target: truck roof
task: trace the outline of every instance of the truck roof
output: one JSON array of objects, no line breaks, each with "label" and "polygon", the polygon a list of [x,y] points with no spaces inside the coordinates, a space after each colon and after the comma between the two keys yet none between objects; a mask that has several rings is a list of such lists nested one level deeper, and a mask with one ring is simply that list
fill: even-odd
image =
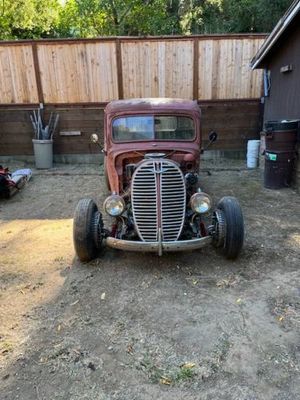
[{"label": "truck roof", "polygon": [[136,99],[131,99],[111,101],[106,107],[104,111],[108,114],[112,114],[131,111],[130,112],[140,111],[139,112],[147,111],[151,112],[155,111],[166,112],[174,111],[175,112],[181,111],[188,112],[199,112],[199,107],[196,101],[190,100],[179,99],[165,98],[140,98]]}]

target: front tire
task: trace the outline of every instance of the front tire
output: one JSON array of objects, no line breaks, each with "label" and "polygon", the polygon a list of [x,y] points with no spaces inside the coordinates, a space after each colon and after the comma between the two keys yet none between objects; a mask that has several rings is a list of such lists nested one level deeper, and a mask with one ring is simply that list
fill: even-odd
[{"label": "front tire", "polygon": [[220,247],[226,258],[231,259],[236,259],[240,253],[243,246],[244,238],[244,221],[241,208],[236,198],[229,196],[225,196],[217,203],[217,208],[214,214],[214,225],[215,223],[214,242],[216,247]]},{"label": "front tire", "polygon": [[90,261],[96,257],[102,242],[102,230],[103,226],[101,213],[99,212],[96,203],[91,199],[81,199],[78,203],[75,211],[73,223],[73,238],[75,250],[77,255],[82,262],[86,262]]}]

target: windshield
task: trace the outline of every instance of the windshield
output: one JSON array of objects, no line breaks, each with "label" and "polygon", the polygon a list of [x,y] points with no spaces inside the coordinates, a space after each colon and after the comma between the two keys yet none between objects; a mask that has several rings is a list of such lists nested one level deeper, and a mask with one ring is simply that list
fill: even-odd
[{"label": "windshield", "polygon": [[193,140],[195,136],[195,130],[193,118],[182,116],[144,116],[134,116],[122,117],[114,119],[112,127],[113,129],[113,140],[117,142],[132,141],[161,140]]}]

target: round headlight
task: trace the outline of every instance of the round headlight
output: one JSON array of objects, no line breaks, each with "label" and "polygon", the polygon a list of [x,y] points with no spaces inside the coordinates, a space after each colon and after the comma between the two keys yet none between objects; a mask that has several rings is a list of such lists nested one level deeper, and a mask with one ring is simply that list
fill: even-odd
[{"label": "round headlight", "polygon": [[200,192],[201,193],[196,193],[192,195],[190,202],[192,210],[197,213],[200,214],[206,213],[207,212],[211,209],[211,205],[212,203],[210,198],[206,193]]},{"label": "round headlight", "polygon": [[125,203],[122,197],[118,195],[110,195],[104,202],[104,209],[106,212],[108,214],[113,217],[115,217],[120,216],[123,212],[125,208]]}]

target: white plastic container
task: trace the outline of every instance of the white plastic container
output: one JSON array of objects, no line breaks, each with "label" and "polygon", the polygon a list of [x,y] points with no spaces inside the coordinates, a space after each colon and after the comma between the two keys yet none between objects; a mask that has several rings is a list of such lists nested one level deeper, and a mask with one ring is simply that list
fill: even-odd
[{"label": "white plastic container", "polygon": [[32,141],[33,143],[35,160],[35,164],[37,169],[48,169],[53,167],[53,140],[41,140],[33,139]]},{"label": "white plastic container", "polygon": [[258,164],[259,151],[260,145],[260,140],[249,140],[247,144],[247,168],[257,168]]}]

